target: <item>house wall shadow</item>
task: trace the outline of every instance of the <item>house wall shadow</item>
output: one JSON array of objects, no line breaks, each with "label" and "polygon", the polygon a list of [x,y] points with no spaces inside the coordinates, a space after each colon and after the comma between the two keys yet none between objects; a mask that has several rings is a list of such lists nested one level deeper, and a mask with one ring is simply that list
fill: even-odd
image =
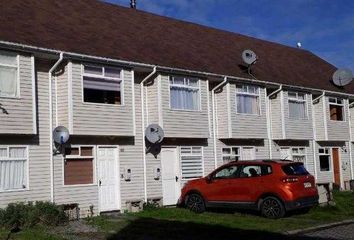
[{"label": "house wall shadow", "polygon": [[276,240],[314,240],[319,238],[306,237],[304,236],[291,236],[263,231],[251,230],[243,230],[235,228],[229,228],[218,225],[211,225],[186,222],[161,220],[150,218],[140,218],[133,221],[127,226],[117,233],[110,236],[106,239],[113,240],[118,240],[127,239],[131,240],[135,239],[148,240],[189,240],[224,239],[229,239],[242,240],[240,239],[251,240],[267,239]]}]

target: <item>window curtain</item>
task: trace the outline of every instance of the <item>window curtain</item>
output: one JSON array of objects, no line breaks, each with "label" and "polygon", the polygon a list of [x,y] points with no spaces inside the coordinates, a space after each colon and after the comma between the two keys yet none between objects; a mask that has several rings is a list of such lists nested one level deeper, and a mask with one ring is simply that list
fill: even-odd
[{"label": "window curtain", "polygon": [[305,102],[301,102],[293,101],[289,100],[289,117],[295,119],[304,119],[306,117],[306,113]]},{"label": "window curtain", "polygon": [[253,96],[237,94],[237,112],[239,113],[254,114],[258,114],[258,98],[257,96]]},{"label": "window curtain", "polygon": [[199,90],[197,89],[193,89],[177,86],[172,86],[170,87],[171,103],[171,108],[174,109],[194,110],[198,110],[199,108]]},{"label": "window curtain", "polygon": [[27,165],[26,159],[26,148],[22,148],[18,147],[19,148],[9,148],[9,157],[4,158],[5,154],[5,149],[1,149],[1,155],[2,160],[0,160],[0,190],[22,189],[26,187],[27,176],[26,173]]},{"label": "window curtain", "polygon": [[0,96],[9,97],[13,97],[17,96],[17,68],[13,67],[8,67],[0,66]]}]

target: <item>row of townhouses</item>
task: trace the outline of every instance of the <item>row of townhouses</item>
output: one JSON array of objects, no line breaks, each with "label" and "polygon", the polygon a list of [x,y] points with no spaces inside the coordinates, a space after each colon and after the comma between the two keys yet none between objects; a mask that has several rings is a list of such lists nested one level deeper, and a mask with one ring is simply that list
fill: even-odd
[{"label": "row of townhouses", "polygon": [[[52,201],[59,204],[79,204],[82,216],[108,211],[128,209],[131,203],[158,199],[165,205],[176,204],[182,184],[189,180],[204,176],[217,167],[230,161],[246,159],[285,159],[303,162],[310,173],[315,176],[318,184],[332,184],[343,190],[349,189],[349,182],[353,177],[353,120],[354,84],[339,88],[330,82],[336,68],[308,51],[202,26],[93,0],[61,1],[46,1],[14,0],[1,3],[0,34],[0,208],[13,201]],[[63,153],[55,153],[52,130],[58,126],[64,126],[70,131],[70,140]],[[164,139],[160,146],[148,146],[144,132],[148,124],[159,124],[164,130]],[[260,57],[248,75],[240,55],[244,49],[252,49]]]}]

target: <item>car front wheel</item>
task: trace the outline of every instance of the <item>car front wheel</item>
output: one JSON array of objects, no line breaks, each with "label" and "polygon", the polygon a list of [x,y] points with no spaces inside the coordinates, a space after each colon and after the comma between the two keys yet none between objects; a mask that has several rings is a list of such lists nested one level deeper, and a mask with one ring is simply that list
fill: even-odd
[{"label": "car front wheel", "polygon": [[203,198],[198,194],[194,193],[187,195],[186,208],[196,213],[201,213],[205,211],[205,204]]},{"label": "car front wheel", "polygon": [[262,201],[261,206],[261,212],[264,217],[269,218],[275,219],[284,217],[285,215],[285,209],[281,201],[278,199],[274,197],[267,197]]}]

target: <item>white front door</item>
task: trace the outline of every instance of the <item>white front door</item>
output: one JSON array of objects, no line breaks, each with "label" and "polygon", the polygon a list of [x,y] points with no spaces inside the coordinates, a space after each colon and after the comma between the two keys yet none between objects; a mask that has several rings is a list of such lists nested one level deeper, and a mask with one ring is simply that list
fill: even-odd
[{"label": "white front door", "polygon": [[179,176],[179,172],[178,155],[177,148],[161,148],[161,162],[162,170],[161,177],[162,175],[163,198],[163,205],[173,205],[177,204],[178,199],[180,196],[180,189],[181,191]]},{"label": "white front door", "polygon": [[98,173],[99,195],[99,206],[100,212],[109,211],[120,210],[119,185],[119,179],[118,160],[118,156],[117,158],[118,153],[117,148],[113,147],[98,147],[97,159],[98,161]]},{"label": "white front door", "polygon": [[253,147],[243,147],[242,150],[242,159],[245,160],[254,160],[256,159],[255,148]]}]

